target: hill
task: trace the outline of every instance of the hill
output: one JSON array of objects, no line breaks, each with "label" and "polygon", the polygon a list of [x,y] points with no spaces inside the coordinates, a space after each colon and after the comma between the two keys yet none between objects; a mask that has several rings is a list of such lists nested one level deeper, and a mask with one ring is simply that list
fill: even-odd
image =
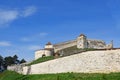
[{"label": "hill", "polygon": [[2,73],[0,73],[0,80],[120,80],[120,73],[116,73],[104,74],[94,74],[96,73],[92,74],[89,74],[85,73],[87,74],[81,73],[67,73],[53,74],[47,74],[33,75],[25,75],[19,74],[15,72],[11,71],[6,71]]}]

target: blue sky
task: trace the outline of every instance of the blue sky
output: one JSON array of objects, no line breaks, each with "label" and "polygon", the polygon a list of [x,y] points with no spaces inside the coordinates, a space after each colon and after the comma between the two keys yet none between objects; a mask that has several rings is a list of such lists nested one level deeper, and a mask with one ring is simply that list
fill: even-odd
[{"label": "blue sky", "polygon": [[69,40],[74,39],[81,33],[83,33],[88,36],[88,38],[96,39],[100,39],[105,40],[108,44],[112,39],[114,42],[115,47],[120,47],[120,37],[119,39],[120,31],[120,5],[120,0],[11,0],[0,0],[0,55],[4,56],[12,56],[16,53],[20,58],[24,58],[27,60],[33,60],[34,58],[34,51],[38,49],[43,48],[45,44],[49,41],[53,43],[56,43]]}]

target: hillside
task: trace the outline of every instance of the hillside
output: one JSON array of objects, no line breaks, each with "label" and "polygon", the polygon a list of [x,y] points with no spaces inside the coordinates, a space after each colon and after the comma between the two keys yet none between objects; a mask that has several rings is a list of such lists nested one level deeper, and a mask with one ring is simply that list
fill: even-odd
[{"label": "hillside", "polygon": [[67,73],[53,74],[49,74],[35,75],[22,75],[15,72],[10,71],[6,71],[2,73],[0,73],[0,80],[120,80],[120,73],[116,73],[104,74],[91,74],[77,73]]}]

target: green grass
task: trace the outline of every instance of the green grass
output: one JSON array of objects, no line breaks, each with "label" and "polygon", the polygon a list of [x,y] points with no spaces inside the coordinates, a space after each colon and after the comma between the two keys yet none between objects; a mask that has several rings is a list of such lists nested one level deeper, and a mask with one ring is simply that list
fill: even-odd
[{"label": "green grass", "polygon": [[0,73],[0,80],[120,80],[120,73],[116,73],[104,74],[92,74],[78,73],[67,73],[53,74],[47,74],[33,75],[25,75],[19,74],[15,72],[10,71],[6,71],[2,73]]},{"label": "green grass", "polygon": [[[68,48],[63,49],[64,54],[63,57],[73,55],[75,53],[86,51],[94,51],[96,49],[88,48],[82,49],[78,49],[77,46],[73,46]],[[43,57],[33,61],[30,63],[26,65],[29,66],[35,64],[40,63],[51,60],[55,59],[54,56],[49,56],[47,57]],[[59,58],[60,58],[60,57],[59,56]]]},{"label": "green grass", "polygon": [[50,56],[46,57],[43,57],[33,61],[34,62],[29,63],[28,66],[31,65],[43,62],[55,59],[54,56]]}]

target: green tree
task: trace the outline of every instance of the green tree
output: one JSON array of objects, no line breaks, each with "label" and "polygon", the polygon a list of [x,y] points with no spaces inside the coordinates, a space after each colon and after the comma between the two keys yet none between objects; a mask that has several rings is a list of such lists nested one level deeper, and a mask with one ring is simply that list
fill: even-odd
[{"label": "green tree", "polygon": [[2,71],[4,66],[4,60],[2,56],[0,54],[0,71]]},{"label": "green tree", "polygon": [[27,62],[23,59],[19,62],[21,63],[19,64]]},{"label": "green tree", "polygon": [[15,55],[13,57],[14,64],[18,64],[19,62],[18,57],[19,56]]},{"label": "green tree", "polygon": [[14,60],[13,57],[9,56],[4,58],[5,62],[5,68],[6,70],[7,66],[9,66],[13,64],[14,64]]},{"label": "green tree", "polygon": [[3,57],[0,55],[0,66],[3,65],[4,61]]}]

